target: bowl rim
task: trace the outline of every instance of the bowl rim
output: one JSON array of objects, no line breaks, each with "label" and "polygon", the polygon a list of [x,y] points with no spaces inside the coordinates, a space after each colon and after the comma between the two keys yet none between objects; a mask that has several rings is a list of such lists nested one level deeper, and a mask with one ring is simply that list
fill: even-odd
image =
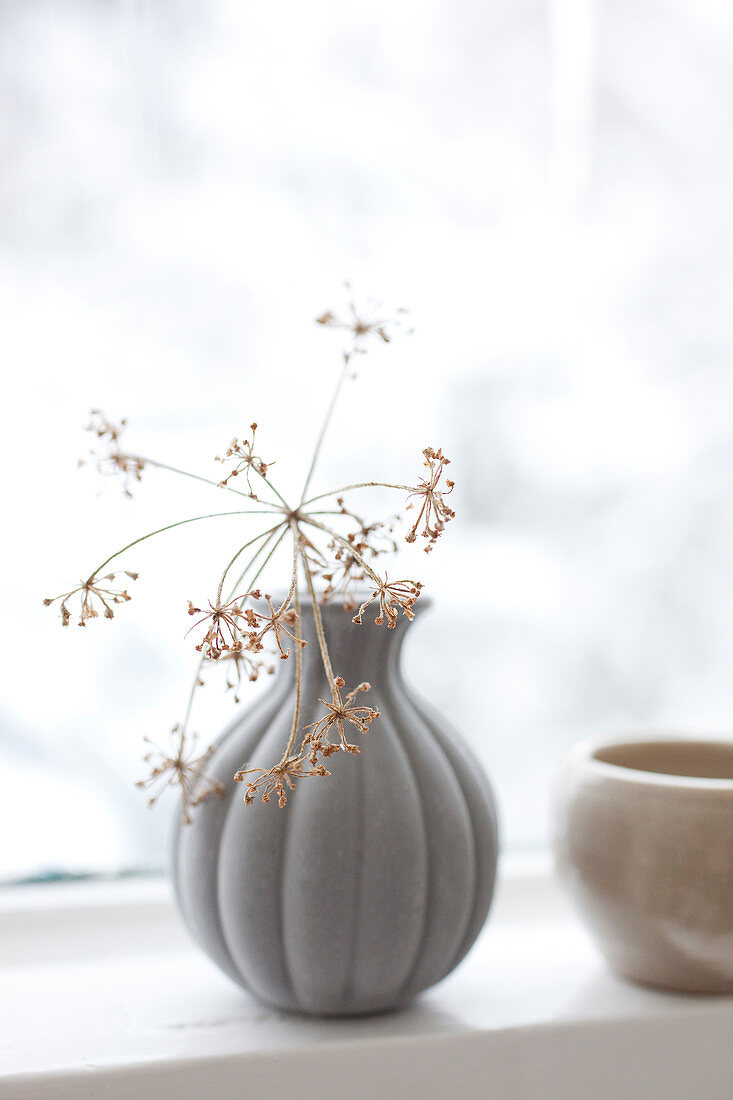
[{"label": "bowl rim", "polygon": [[650,771],[625,765],[599,760],[595,754],[603,749],[643,744],[687,744],[729,748],[733,752],[733,737],[722,734],[693,734],[689,732],[650,730],[632,731],[591,736],[580,739],[572,745],[569,754],[569,761],[584,768],[600,778],[623,783],[643,784],[658,787],[667,787],[724,792],[733,796],[733,777],[702,777]]}]

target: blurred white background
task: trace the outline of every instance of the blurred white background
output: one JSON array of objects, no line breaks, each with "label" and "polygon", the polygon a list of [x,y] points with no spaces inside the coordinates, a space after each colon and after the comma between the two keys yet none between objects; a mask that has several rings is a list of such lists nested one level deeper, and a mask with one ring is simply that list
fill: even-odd
[{"label": "blurred white background", "polygon": [[[547,844],[550,777],[568,742],[589,730],[649,726],[729,731],[733,712],[733,564],[732,189],[733,183],[733,8],[720,0],[406,0],[402,3],[274,0],[0,0],[0,352],[3,364],[4,574],[0,741],[0,878],[155,867],[163,864],[172,803],[151,815],[135,789],[143,733],[162,740],[181,711],[192,669],[186,600],[206,598],[234,535],[191,528],[140,548],[124,563],[142,576],[115,622],[64,631],[40,600],[63,590],[117,546],[154,525],[228,505],[225,495],[150,471],[131,502],[75,462],[91,443],[82,430],[92,405],[128,419],[133,449],[217,477],[213,456],[257,418],[262,453],[298,480],[338,364],[339,340],[311,323],[315,314],[344,305],[343,278],[360,293],[410,308],[416,333],[366,357],[326,448],[317,487],[374,476],[413,481],[423,445],[441,445],[452,458],[457,517],[431,559],[415,549],[409,569],[428,583],[436,609],[415,628],[406,654],[408,676],[475,744],[498,789],[506,846],[529,849]],[[231,716],[233,703],[212,689],[193,724],[208,738]]]}]

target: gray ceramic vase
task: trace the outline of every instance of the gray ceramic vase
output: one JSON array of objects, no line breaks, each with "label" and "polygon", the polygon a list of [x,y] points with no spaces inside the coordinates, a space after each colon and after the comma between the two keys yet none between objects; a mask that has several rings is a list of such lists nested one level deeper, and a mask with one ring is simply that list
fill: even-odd
[{"label": "gray ceramic vase", "polygon": [[[313,1015],[358,1015],[395,1009],[445,977],[469,951],[487,917],[493,893],[497,854],[495,801],[483,770],[461,739],[404,685],[398,660],[408,621],[403,617],[391,632],[368,619],[358,628],[339,604],[324,607],[324,622],[334,667],[350,689],[364,679],[373,684],[367,702],[382,713],[360,744],[360,757],[339,753],[328,760],[331,777],[300,780],[283,810],[276,803],[242,805],[242,788],[231,779],[241,765],[270,767],[279,757],[288,738],[294,699],[294,661],[284,663],[273,688],[230,726],[220,739],[206,771],[226,785],[226,797],[209,799],[197,808],[192,825],[176,827],[173,860],[176,891],[183,918],[196,941],[233,980],[269,1006]],[[323,709],[315,700],[328,697],[309,610],[304,606],[304,725],[317,720]]]}]

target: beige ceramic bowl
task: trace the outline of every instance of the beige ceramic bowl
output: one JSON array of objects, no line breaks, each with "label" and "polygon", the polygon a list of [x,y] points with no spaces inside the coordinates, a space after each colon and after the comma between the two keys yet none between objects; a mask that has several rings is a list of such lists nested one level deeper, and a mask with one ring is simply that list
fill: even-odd
[{"label": "beige ceramic bowl", "polygon": [[581,742],[572,749],[559,778],[555,805],[557,864],[600,948],[615,971],[634,980],[685,992],[733,993],[733,743],[667,736],[644,736]]}]

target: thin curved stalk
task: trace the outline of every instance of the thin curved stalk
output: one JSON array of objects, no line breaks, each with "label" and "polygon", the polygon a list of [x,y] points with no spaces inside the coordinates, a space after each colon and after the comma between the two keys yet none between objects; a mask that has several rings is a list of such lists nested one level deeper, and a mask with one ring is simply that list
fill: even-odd
[{"label": "thin curved stalk", "polygon": [[271,528],[261,533],[248,541],[239,548],[227,565],[221,577],[218,588],[217,595],[217,606],[220,606],[223,587],[227,576],[231,568],[242,553],[249,547],[261,539],[273,534],[281,527],[286,525],[286,521],[284,520]]},{"label": "thin curved stalk", "polygon": [[283,763],[287,760],[292,751],[300,725],[301,696],[302,688],[302,627],[300,597],[297,580],[298,550],[297,532],[294,532],[294,552],[292,593],[294,598],[296,616],[295,631],[295,658],[296,666],[295,673],[296,697],[290,736],[281,761]]},{"label": "thin curved stalk", "polygon": [[301,503],[299,507],[303,505],[320,453],[322,445],[345,380],[349,370],[349,356],[347,352],[344,357],[344,365],[333,394],[320,431],[301,495]]},{"label": "thin curved stalk", "polygon": [[187,524],[213,518],[228,516],[254,514],[262,514],[255,511],[254,513],[250,510],[215,513],[198,516],[178,521],[148,533],[132,541],[108,557],[90,574],[90,580],[96,576],[107,564],[135,545],[164,532]]},{"label": "thin curved stalk", "polygon": [[271,505],[274,507],[282,508],[289,513],[292,511],[288,503],[267,476],[255,468],[254,471],[268,487],[277,497],[281,503],[280,505]]},{"label": "thin curved stalk", "polygon": [[[153,459],[137,455],[126,455],[126,457],[143,465],[147,465],[199,481],[205,484],[228,491],[247,498],[252,499],[249,493],[244,492],[233,487],[185,470],[180,469]],[[257,499],[258,503],[274,508],[281,507],[273,502]]]},{"label": "thin curved stalk", "polygon": [[356,483],[323,493],[303,501],[299,507],[300,510],[313,503],[326,498],[343,494],[352,490],[369,487],[376,487],[400,490],[407,492],[412,492],[414,487],[396,483],[389,483],[377,481],[369,481],[371,482]]}]

